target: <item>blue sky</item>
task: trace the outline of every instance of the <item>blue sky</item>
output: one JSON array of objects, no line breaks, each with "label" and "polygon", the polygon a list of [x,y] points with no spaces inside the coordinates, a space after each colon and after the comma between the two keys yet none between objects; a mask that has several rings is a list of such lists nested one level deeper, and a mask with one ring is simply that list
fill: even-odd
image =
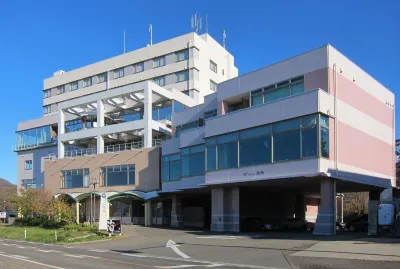
[{"label": "blue sky", "polygon": [[[207,11],[209,20],[209,33],[218,41],[222,41],[222,30],[227,29],[227,48],[235,57],[235,63],[241,74],[329,43],[334,46],[397,95],[400,90],[399,81],[400,43],[400,1],[394,0],[375,1],[371,0],[341,0],[331,1],[309,0],[276,1],[266,0],[228,1],[224,0],[212,1],[162,0],[130,1],[72,0],[66,1],[2,0],[0,4],[0,73],[2,77],[1,90],[2,96],[0,100],[3,113],[1,131],[0,154],[0,176],[15,183],[17,178],[16,153],[12,152],[12,146],[15,142],[15,131],[18,122],[40,117],[42,113],[42,101],[43,79],[52,76],[53,72],[60,69],[70,70],[123,53],[123,30],[127,31],[127,50],[133,50],[145,46],[148,41],[148,24],[153,23],[153,41],[157,42],[190,32],[190,16],[196,12],[204,16]],[[398,109],[396,119],[400,117]]]}]

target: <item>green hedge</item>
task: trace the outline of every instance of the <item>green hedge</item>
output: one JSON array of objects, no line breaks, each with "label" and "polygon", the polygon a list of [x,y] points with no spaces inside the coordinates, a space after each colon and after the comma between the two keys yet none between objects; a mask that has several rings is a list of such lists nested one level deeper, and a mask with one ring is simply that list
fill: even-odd
[{"label": "green hedge", "polygon": [[39,217],[27,217],[19,218],[15,219],[14,224],[15,225],[24,226],[39,227],[49,229],[56,229],[64,227],[67,223],[65,222],[58,222],[53,219],[50,219],[46,216],[41,216]]}]

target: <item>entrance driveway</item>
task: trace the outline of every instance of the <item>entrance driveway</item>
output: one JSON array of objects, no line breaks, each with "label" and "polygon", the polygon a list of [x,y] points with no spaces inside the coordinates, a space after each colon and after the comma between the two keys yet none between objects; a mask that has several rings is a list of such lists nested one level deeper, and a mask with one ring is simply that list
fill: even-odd
[{"label": "entrance driveway", "polygon": [[[147,255],[151,257],[161,257],[172,259],[181,259],[213,262],[217,263],[241,265],[245,268],[301,268],[301,263],[307,263],[311,260],[319,259],[329,265],[335,264],[341,268],[340,262],[364,263],[368,261],[368,265],[360,264],[360,268],[370,268],[372,263],[381,261],[394,262],[400,269],[400,239],[368,238],[364,234],[356,233],[340,233],[336,236],[315,236],[308,232],[275,232],[260,234],[239,234],[215,233],[207,231],[181,230],[135,226],[123,226],[123,233],[129,235],[127,239],[78,245],[77,247],[103,249],[137,255]],[[167,247],[168,242],[177,244]]]}]

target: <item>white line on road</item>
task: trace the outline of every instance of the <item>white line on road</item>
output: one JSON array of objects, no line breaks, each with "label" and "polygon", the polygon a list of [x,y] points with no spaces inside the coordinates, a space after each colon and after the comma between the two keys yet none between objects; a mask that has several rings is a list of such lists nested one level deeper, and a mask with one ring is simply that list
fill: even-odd
[{"label": "white line on road", "polygon": [[81,255],[81,256],[89,258],[99,259],[101,257],[87,255]]},{"label": "white line on road", "polygon": [[164,266],[161,268],[166,268],[170,269],[175,268],[185,268],[192,267],[201,266],[197,264],[181,264],[183,265],[168,266]]},{"label": "white line on road", "polygon": [[40,249],[36,249],[35,251],[47,253],[54,252],[59,252],[61,251],[55,250],[50,250]]},{"label": "white line on road", "polygon": [[10,255],[10,257],[14,257],[22,259],[29,259],[29,257],[18,255]]},{"label": "white line on road", "polygon": [[190,259],[190,256],[187,255],[178,249],[178,247],[179,245],[174,242],[175,241],[169,240],[166,245],[166,247],[168,247],[172,249],[175,253],[185,259]]},{"label": "white line on road", "polygon": [[16,257],[14,256],[15,257],[8,255],[4,254],[0,254],[0,256],[2,256],[15,259],[23,261],[30,263],[39,265],[51,268],[58,269],[66,269],[64,268],[51,265],[38,262],[34,261],[21,258]]},{"label": "white line on road", "polygon": [[121,253],[121,255],[125,256],[129,256],[143,258],[149,257],[147,255],[139,254],[135,254],[125,253]]},{"label": "white line on road", "polygon": [[84,256],[80,255],[65,254],[64,255],[64,256],[76,258],[84,258]]},{"label": "white line on road", "polygon": [[227,264],[213,264],[205,266],[206,267],[212,268],[210,267],[217,267],[224,266]]}]

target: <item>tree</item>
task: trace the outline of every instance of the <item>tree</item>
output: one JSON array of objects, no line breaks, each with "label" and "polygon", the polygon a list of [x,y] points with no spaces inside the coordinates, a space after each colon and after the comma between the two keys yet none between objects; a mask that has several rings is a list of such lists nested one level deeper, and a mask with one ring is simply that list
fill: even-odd
[{"label": "tree", "polygon": [[52,217],[53,217],[55,221],[60,222],[72,223],[75,219],[75,210],[74,208],[67,200],[63,199],[54,199],[52,203]]},{"label": "tree", "polygon": [[350,219],[358,217],[368,213],[368,209],[369,193],[367,192],[356,192],[352,193],[347,193],[344,195],[343,206],[343,215],[345,219]]},{"label": "tree", "polygon": [[39,216],[37,215],[43,216],[45,215],[50,217],[52,210],[52,195],[48,192],[41,190],[32,188],[27,190],[23,189],[20,190],[20,195],[14,192],[13,193],[9,193],[8,198],[12,204],[14,210],[18,212],[23,216]]}]

